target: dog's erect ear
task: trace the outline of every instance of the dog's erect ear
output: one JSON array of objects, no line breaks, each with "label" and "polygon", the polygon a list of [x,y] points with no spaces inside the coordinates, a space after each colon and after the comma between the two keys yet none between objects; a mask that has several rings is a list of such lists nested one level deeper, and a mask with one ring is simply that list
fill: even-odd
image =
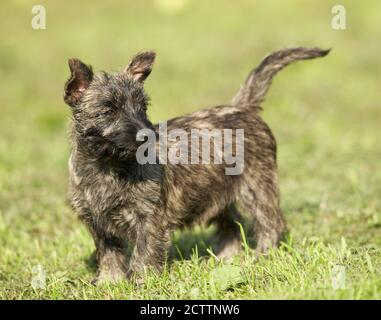
[{"label": "dog's erect ear", "polygon": [[71,73],[70,79],[66,82],[64,92],[64,99],[67,104],[73,107],[78,104],[84,92],[89,86],[93,78],[93,74],[91,66],[88,66],[79,60],[77,59],[69,59],[68,62]]},{"label": "dog's erect ear", "polygon": [[135,81],[142,82],[148,77],[152,70],[152,69],[156,54],[152,51],[147,51],[149,52],[145,52],[137,54],[131,61],[127,67],[122,71],[130,75]]}]

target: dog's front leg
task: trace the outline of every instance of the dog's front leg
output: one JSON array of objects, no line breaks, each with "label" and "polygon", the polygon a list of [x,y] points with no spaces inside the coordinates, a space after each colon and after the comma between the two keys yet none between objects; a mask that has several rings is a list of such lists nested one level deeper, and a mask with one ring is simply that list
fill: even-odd
[{"label": "dog's front leg", "polygon": [[125,279],[126,272],[125,253],[124,247],[118,241],[114,239],[107,239],[101,239],[100,243],[97,249],[98,260],[99,266],[97,280],[98,283],[109,282],[116,282]]},{"label": "dog's front leg", "polygon": [[94,237],[94,232],[93,235],[96,246],[96,255],[98,266],[98,272],[96,277],[93,281],[94,284],[99,284],[111,282],[117,282],[125,279],[127,269],[126,262],[126,256],[125,249],[121,240],[113,237],[101,235],[103,236],[98,235]]},{"label": "dog's front leg", "polygon": [[166,260],[167,253],[170,243],[170,230],[163,227],[162,220],[161,223],[151,221],[147,221],[143,223],[140,223],[136,230],[135,244],[133,250],[130,261],[129,270],[127,274],[128,278],[136,281],[142,284],[144,272],[148,269],[152,269],[155,271],[160,272]]}]

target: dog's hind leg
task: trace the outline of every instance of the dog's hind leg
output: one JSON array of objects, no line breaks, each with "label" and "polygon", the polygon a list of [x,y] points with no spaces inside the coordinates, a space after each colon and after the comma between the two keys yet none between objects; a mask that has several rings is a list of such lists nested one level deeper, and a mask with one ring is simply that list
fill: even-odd
[{"label": "dog's hind leg", "polygon": [[238,253],[242,250],[240,229],[238,223],[242,221],[241,215],[234,204],[231,204],[217,216],[214,221],[216,225],[217,229],[217,237],[218,245],[217,243],[216,253],[219,258],[228,260]]},{"label": "dog's hind leg", "polygon": [[266,176],[259,177],[254,184],[252,180],[250,185],[248,182],[243,185],[239,198],[239,202],[249,219],[249,225],[251,225],[254,230],[256,241],[256,250],[258,254],[267,254],[269,249],[278,245],[286,230],[286,224],[281,212],[279,205],[279,193],[277,183],[276,172],[272,172],[271,175],[275,175],[274,177]]}]

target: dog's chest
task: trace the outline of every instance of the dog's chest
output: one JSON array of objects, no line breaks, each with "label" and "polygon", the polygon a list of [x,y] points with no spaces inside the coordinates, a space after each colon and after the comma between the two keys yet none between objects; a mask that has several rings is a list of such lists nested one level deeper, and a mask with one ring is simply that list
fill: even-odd
[{"label": "dog's chest", "polygon": [[161,206],[160,201],[160,183],[155,180],[147,180],[138,182],[116,176],[116,175],[105,173],[91,166],[83,165],[79,165],[72,155],[69,162],[71,198],[72,204],[80,216],[84,216],[83,219],[89,219],[120,228],[127,229],[132,227],[141,219],[148,215],[154,214],[157,208]]},{"label": "dog's chest", "polygon": [[120,207],[128,205],[126,194],[127,188],[119,181],[111,175],[104,174],[90,167],[82,166],[77,165],[74,159],[69,160],[70,184],[70,192],[73,205],[79,212],[79,214],[89,214],[97,216],[104,215],[120,211]]}]

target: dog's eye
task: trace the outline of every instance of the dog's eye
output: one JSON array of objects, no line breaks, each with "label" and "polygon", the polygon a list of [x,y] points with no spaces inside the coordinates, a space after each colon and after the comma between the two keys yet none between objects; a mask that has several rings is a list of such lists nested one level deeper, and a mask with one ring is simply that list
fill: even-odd
[{"label": "dog's eye", "polygon": [[109,108],[108,108],[103,111],[103,115],[107,115],[106,116],[115,114],[115,111],[113,109]]}]

